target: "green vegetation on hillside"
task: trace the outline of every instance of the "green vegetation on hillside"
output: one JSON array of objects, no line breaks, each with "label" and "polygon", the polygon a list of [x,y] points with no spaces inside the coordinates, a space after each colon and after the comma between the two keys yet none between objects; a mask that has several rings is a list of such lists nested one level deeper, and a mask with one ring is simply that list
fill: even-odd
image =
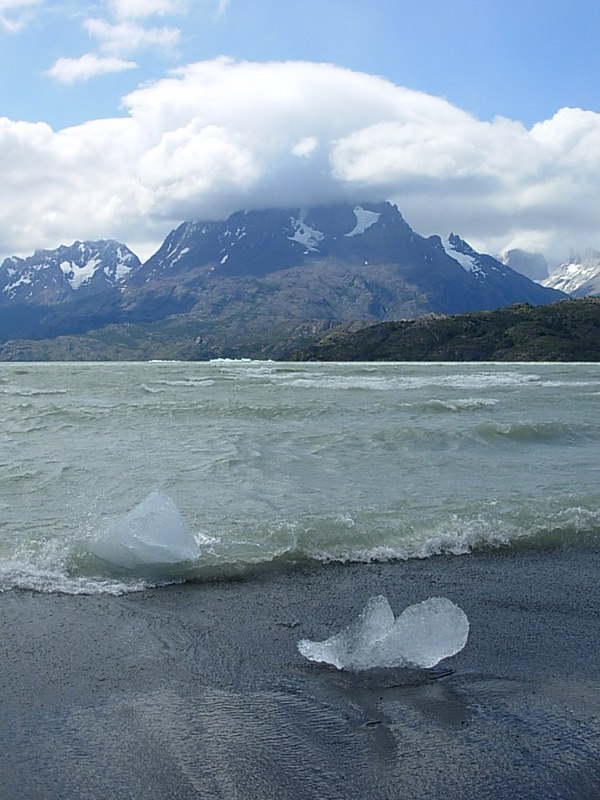
[{"label": "green vegetation on hillside", "polygon": [[237,310],[225,319],[211,320],[192,314],[181,314],[156,323],[114,324],[88,333],[41,340],[10,340],[0,343],[0,361],[133,361],[157,359],[188,360],[206,360],[219,357],[286,360],[363,361],[600,361],[600,298],[585,298],[541,306],[518,305],[490,312],[473,312],[450,316],[426,315],[416,319],[367,326],[360,322],[334,327],[333,323],[322,320],[307,321],[254,318]]},{"label": "green vegetation on hillside", "polygon": [[427,315],[415,320],[378,324],[353,333],[333,333],[326,336],[317,344],[293,355],[293,360],[336,361],[600,361],[600,298],[587,298],[578,300],[567,300],[545,306],[518,305],[489,312],[475,312],[449,316]]}]

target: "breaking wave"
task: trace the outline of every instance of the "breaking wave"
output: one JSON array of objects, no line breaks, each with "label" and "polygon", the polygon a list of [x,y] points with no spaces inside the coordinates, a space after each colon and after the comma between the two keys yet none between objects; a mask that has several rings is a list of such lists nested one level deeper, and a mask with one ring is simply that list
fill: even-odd
[{"label": "breaking wave", "polygon": [[442,412],[462,412],[474,410],[487,409],[497,405],[499,401],[495,398],[461,398],[453,400],[432,399],[423,403],[422,406],[426,410]]},{"label": "breaking wave", "polygon": [[255,524],[228,536],[214,537],[191,532],[172,500],[162,492],[153,492],[140,504],[102,531],[60,543],[56,540],[27,549],[22,543],[11,552],[0,553],[0,591],[22,589],[46,593],[118,595],[173,583],[238,578],[269,570],[304,568],[310,565],[404,561],[442,556],[463,556],[478,552],[492,555],[509,551],[545,551],[557,548],[600,547],[600,509],[582,505],[549,508],[532,514],[522,510],[504,511],[492,502],[473,514],[452,513],[419,525],[393,514],[338,514],[323,518],[306,517],[301,520]]}]

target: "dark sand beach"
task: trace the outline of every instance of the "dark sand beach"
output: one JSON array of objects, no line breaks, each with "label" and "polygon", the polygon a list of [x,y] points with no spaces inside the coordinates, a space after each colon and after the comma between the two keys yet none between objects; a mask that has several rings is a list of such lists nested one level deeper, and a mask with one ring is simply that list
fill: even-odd
[{"label": "dark sand beach", "polygon": [[[65,800],[204,798],[411,798],[506,798],[596,800],[600,795],[599,552],[557,549],[540,552],[507,551],[384,564],[338,565],[274,569],[246,575],[243,579],[177,585],[119,597],[50,595],[10,591],[0,595],[0,797],[4,800],[47,798]],[[447,596],[466,610],[471,626],[467,648],[431,672],[392,669],[350,674],[306,662],[295,648],[299,638],[324,639],[354,619],[370,596],[385,594],[395,612],[430,596]]]}]

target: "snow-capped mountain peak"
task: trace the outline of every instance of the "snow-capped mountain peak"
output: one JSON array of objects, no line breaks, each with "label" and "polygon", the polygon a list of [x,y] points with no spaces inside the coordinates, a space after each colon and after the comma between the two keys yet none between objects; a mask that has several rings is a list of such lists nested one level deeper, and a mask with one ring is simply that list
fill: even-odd
[{"label": "snow-capped mountain peak", "polygon": [[68,299],[70,295],[87,287],[86,291],[96,291],[106,285],[116,286],[133,270],[141,265],[136,255],[123,244],[109,239],[90,242],[75,241],[71,246],[61,246],[53,250],[39,250],[27,258],[9,257],[0,265],[0,294],[12,301],[51,303]]},{"label": "snow-capped mountain peak", "polygon": [[543,286],[560,290],[574,297],[580,297],[600,294],[600,251],[591,249],[585,252],[583,256],[574,256],[566,263],[561,265],[551,273],[549,277],[541,282]]}]

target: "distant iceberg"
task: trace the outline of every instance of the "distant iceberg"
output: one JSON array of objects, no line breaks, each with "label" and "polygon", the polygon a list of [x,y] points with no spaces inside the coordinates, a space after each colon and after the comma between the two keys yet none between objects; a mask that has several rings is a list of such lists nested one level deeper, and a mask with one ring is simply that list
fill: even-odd
[{"label": "distant iceberg", "polygon": [[359,671],[380,667],[412,667],[431,668],[444,659],[456,654],[464,648],[468,638],[469,622],[464,611],[447,598],[435,597],[408,607],[396,618],[386,598],[380,595],[370,599],[356,621],[340,632],[320,643],[304,639],[298,642],[299,652],[311,661],[328,663],[341,670]]},{"label": "distant iceberg", "polygon": [[92,543],[91,550],[98,557],[117,566],[132,569],[150,565],[171,565],[193,560],[199,557],[200,551],[194,535],[187,526],[175,503],[162,491],[154,491],[121,519],[110,527]]}]

